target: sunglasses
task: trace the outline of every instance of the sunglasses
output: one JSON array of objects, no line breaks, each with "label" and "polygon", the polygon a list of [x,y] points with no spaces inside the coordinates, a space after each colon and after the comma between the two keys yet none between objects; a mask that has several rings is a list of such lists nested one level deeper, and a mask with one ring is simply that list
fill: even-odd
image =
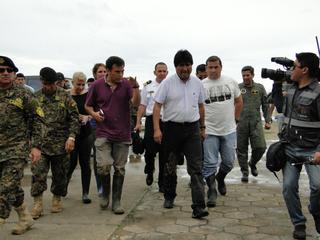
[{"label": "sunglasses", "polygon": [[7,73],[11,73],[14,72],[14,69],[10,68],[0,68],[0,73],[5,73],[3,72],[7,71]]}]

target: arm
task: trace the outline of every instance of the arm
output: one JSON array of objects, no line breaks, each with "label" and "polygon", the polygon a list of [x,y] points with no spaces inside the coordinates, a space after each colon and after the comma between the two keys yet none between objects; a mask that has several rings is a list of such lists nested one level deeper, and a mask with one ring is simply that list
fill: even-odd
[{"label": "arm", "polygon": [[154,141],[160,144],[162,140],[162,132],[161,132],[159,123],[160,121],[160,113],[162,104],[155,102],[153,110],[153,117],[154,135]]},{"label": "arm", "polygon": [[205,111],[204,104],[202,103],[200,104],[199,105],[199,113],[200,117],[199,121],[200,125],[200,134],[202,141],[205,139]]},{"label": "arm", "polygon": [[262,109],[264,118],[265,120],[265,129],[270,129],[271,127],[271,117],[269,109],[269,105],[267,101],[267,95],[265,90],[263,86],[262,90],[261,103],[261,105]]},{"label": "arm", "polygon": [[137,112],[136,123],[136,127],[135,125],[134,130],[138,130],[140,133],[141,129],[141,119],[144,114],[146,110],[146,106],[145,106],[141,104],[140,105]]},{"label": "arm", "polygon": [[87,106],[89,105],[85,104],[85,109],[88,114],[92,116],[92,118],[93,118],[98,122],[102,122],[104,119],[103,114],[102,116],[99,112],[95,112],[92,106]]},{"label": "arm", "polygon": [[132,93],[133,94],[131,99],[130,101],[133,107],[139,107],[140,103],[140,96],[139,85],[136,79],[136,76],[135,78],[131,77],[128,77],[128,81],[130,85],[131,85],[133,90]]},{"label": "arm", "polygon": [[240,118],[240,116],[243,106],[242,96],[240,94],[240,96],[234,99],[235,113],[235,119],[237,122]]},{"label": "arm", "polygon": [[70,153],[74,148],[75,138],[78,133],[79,135],[80,127],[79,118],[79,114],[76,102],[73,100],[71,96],[68,96],[66,99],[66,104],[68,112],[69,128],[69,136],[65,144],[65,149],[67,153]]}]

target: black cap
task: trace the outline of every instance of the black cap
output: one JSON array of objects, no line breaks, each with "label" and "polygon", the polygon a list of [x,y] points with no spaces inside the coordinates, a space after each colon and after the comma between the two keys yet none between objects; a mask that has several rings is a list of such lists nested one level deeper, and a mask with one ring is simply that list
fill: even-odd
[{"label": "black cap", "polygon": [[49,83],[55,83],[57,80],[57,73],[51,68],[49,67],[45,67],[40,70],[40,76],[41,80]]},{"label": "black cap", "polygon": [[58,72],[57,73],[57,79],[58,81],[65,80],[65,78],[63,74],[64,73]]},{"label": "black cap", "polygon": [[13,69],[15,71],[13,72],[17,72],[19,71],[17,67],[15,65],[11,59],[5,56],[0,56],[0,66],[7,66]]}]

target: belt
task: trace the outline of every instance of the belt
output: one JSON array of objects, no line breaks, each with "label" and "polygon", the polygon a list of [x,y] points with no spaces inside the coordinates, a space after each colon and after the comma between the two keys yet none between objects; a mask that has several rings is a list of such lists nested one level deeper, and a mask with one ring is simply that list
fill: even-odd
[{"label": "belt", "polygon": [[164,122],[167,124],[181,126],[188,126],[193,125],[198,123],[200,121],[188,122],[180,122],[166,121],[168,122]]}]

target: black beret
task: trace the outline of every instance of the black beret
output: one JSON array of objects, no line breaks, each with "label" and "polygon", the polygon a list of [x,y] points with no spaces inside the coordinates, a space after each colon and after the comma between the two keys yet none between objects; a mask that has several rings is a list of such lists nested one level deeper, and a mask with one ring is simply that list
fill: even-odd
[{"label": "black beret", "polygon": [[57,80],[65,80],[65,78],[63,74],[64,73],[58,72],[57,73]]},{"label": "black beret", "polygon": [[55,83],[57,80],[57,73],[51,68],[49,67],[45,67],[40,70],[40,76],[41,80],[49,83]]},{"label": "black beret", "polygon": [[15,71],[13,72],[17,72],[19,71],[17,67],[15,65],[11,59],[5,56],[0,56],[0,66],[7,66],[13,69]]}]

